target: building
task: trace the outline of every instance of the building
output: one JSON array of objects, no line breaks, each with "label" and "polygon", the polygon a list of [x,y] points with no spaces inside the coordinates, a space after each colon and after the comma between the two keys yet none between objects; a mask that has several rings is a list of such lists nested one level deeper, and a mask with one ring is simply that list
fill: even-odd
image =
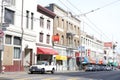
[{"label": "building", "polygon": [[53,42],[54,46],[54,50],[55,48],[58,52],[60,54],[56,56],[56,58],[57,70],[61,70],[59,71],[66,70],[76,70],[76,58],[75,53],[80,51],[78,51],[78,47],[80,44],[80,20],[76,18],[72,15],[72,13],[66,11],[59,7],[58,5],[54,4],[49,4],[51,5],[47,6],[47,8],[54,12],[56,15],[55,19],[54,20],[54,24],[53,33],[54,35],[58,35],[59,37],[59,41],[55,41]]},{"label": "building", "polygon": [[53,20],[56,15],[51,11],[46,8],[43,7],[39,5],[37,5],[37,18],[40,20],[36,21],[38,24],[35,28],[36,34],[37,35],[36,42],[36,50],[37,48],[36,57],[37,55],[36,59],[37,58],[35,62],[40,61],[41,61],[45,60],[51,62],[49,63],[54,62],[55,64],[56,60],[55,62],[55,57],[58,53],[57,51],[53,49],[52,39],[53,35]]},{"label": "building", "polygon": [[116,45],[115,47],[116,43],[110,42],[104,42],[104,48],[106,55],[106,63],[111,66],[118,66],[119,62],[118,58],[118,54],[119,53],[115,52],[115,49]]},{"label": "building", "polygon": [[82,32],[81,37],[81,47],[82,45],[85,49],[84,48],[84,53],[82,53],[82,57],[86,59],[83,60],[83,64],[89,63],[96,64],[105,64],[105,60],[104,55],[105,57],[104,50],[104,45],[102,41],[100,40],[99,40],[93,36],[89,34],[85,33],[87,32]]},{"label": "building", "polygon": [[[1,66],[3,66],[5,67],[5,71],[20,71],[24,70],[31,65],[36,63],[38,60],[42,60],[55,61],[53,57],[54,54],[58,54],[57,51],[53,50],[52,44],[53,28],[53,19],[55,16],[55,14],[51,11],[37,4],[37,0],[29,0],[29,4],[28,6],[28,1],[24,0],[17,0],[19,1],[11,0],[2,0],[4,4],[2,4],[3,6],[1,10],[3,10],[4,11],[0,11],[3,13],[2,18],[2,23],[4,23],[2,26],[2,31],[4,32],[4,36],[2,37],[3,41],[3,43],[0,43],[4,45],[3,50],[1,46],[2,53],[1,56],[2,63],[1,61]],[[8,5],[10,6],[5,6]],[[6,24],[8,25],[3,25]]]},{"label": "building", "polygon": [[0,0],[3,1],[3,6],[1,10],[3,10],[1,14],[3,14],[2,17],[2,23],[9,24],[7,25],[2,24],[2,28],[4,32],[3,42],[4,48],[2,52],[2,65],[5,66],[5,71],[20,71],[24,69],[23,66],[29,63],[30,61],[30,65],[34,63],[33,58],[33,52],[34,54],[36,50],[35,48],[36,34],[33,28],[35,26],[34,21],[34,15],[36,11],[36,5],[35,1],[31,0],[29,2],[29,5],[33,5],[31,6],[26,5],[28,2],[24,0],[17,0],[19,1],[11,0]]}]

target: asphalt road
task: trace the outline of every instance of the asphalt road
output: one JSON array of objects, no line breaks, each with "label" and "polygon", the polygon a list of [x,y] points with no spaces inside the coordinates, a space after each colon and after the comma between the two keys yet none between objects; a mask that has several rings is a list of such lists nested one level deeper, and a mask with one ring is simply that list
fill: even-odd
[{"label": "asphalt road", "polygon": [[91,72],[82,72],[76,71],[78,72],[57,72],[54,74],[49,73],[43,74],[37,73],[33,74],[29,74],[26,72],[12,72],[1,74],[0,75],[0,80],[120,80],[120,71],[105,71]]}]

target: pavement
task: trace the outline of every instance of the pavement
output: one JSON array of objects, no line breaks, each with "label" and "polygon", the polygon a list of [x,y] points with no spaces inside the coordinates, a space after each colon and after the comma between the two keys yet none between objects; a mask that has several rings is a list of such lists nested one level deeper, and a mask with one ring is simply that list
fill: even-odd
[{"label": "pavement", "polygon": [[[5,75],[9,75],[20,74],[26,74],[30,72],[28,71],[18,71],[14,72],[8,72],[0,73],[0,77]],[[63,73],[76,72],[85,72],[81,70],[76,70],[78,71],[57,71],[54,73]]]}]

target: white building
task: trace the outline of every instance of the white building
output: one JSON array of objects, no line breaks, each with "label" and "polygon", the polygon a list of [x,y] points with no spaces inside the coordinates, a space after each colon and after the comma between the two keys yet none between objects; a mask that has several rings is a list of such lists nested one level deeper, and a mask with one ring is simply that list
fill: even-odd
[{"label": "white building", "polygon": [[95,37],[84,32],[82,32],[81,37],[81,46],[84,46],[85,48],[85,53],[82,54],[82,56],[88,58],[90,64],[91,63],[100,64],[102,62],[103,64],[104,60],[104,46],[102,41],[95,38]]},{"label": "white building", "polygon": [[[3,41],[3,42],[0,43],[4,45],[4,46],[2,50],[2,55],[1,59],[2,61],[1,65],[5,66],[5,71],[19,71],[23,70],[25,66],[29,66],[37,62],[38,58],[38,55],[36,54],[42,54],[42,53],[41,49],[46,49],[42,52],[44,53],[48,53],[45,51],[51,50],[53,54],[57,54],[57,52],[52,49],[52,45],[53,25],[53,19],[55,15],[55,14],[40,6],[38,8],[37,1],[38,0],[29,0],[29,3],[27,0],[1,0],[1,4],[2,2],[3,1],[3,6],[1,9],[1,13],[2,11],[3,15],[0,13],[2,16],[1,21],[2,19],[2,23],[6,23],[10,25],[4,25],[3,32],[4,32],[4,36],[2,37]],[[41,38],[41,33],[44,34]],[[41,46],[45,46],[44,47],[40,48]],[[42,20],[42,24],[41,21],[41,19]],[[41,24],[43,25],[42,27]],[[39,52],[38,50],[39,47]],[[49,54],[51,55],[50,52]],[[3,8],[3,12],[2,10]],[[41,11],[42,10],[44,11]]]}]

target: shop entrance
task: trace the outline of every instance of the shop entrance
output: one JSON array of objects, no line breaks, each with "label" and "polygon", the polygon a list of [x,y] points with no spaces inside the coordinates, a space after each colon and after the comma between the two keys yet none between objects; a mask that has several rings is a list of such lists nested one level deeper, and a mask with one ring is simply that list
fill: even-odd
[{"label": "shop entrance", "polygon": [[37,61],[48,61],[51,65],[52,59],[52,55],[40,54],[38,54],[37,57]]}]

